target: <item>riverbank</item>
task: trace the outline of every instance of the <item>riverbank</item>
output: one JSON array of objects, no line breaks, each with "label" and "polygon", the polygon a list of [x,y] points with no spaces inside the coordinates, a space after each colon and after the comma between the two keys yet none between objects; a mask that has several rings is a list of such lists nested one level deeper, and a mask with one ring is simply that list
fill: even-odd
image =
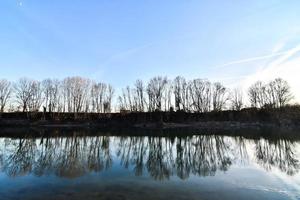
[{"label": "riverbank", "polygon": [[300,129],[300,106],[288,106],[278,109],[262,109],[250,108],[239,111],[226,111],[202,113],[176,112],[139,112],[117,113],[60,113],[24,112],[2,113],[0,119],[0,127],[59,127],[63,128],[72,127],[84,127],[107,128],[113,127],[124,128],[162,129],[192,128],[195,129],[218,129],[223,130],[230,129],[254,129],[269,128],[292,129]]}]

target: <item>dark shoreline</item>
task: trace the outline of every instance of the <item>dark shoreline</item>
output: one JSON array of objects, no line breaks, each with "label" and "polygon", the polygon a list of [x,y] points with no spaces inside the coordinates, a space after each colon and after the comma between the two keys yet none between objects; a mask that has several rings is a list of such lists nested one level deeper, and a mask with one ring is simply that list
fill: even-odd
[{"label": "dark shoreline", "polygon": [[18,138],[22,138],[67,137],[106,136],[129,137],[133,136],[136,137],[144,136],[151,137],[189,137],[197,135],[205,135],[226,136],[241,137],[249,139],[258,139],[262,138],[270,140],[279,140],[283,139],[288,140],[300,140],[300,129],[280,129],[268,127],[262,127],[258,129],[198,129],[185,127],[183,128],[167,128],[163,129],[159,128],[137,128],[105,127],[91,127],[83,126],[56,127],[52,126],[48,127],[36,127],[2,127],[0,131],[0,137]]},{"label": "dark shoreline", "polygon": [[[279,109],[262,109],[250,108],[239,111],[226,111],[202,113],[192,113],[179,111],[175,112],[140,112],[118,113],[52,113],[32,112],[28,113],[24,112],[5,113],[1,113],[0,118],[0,135],[3,129],[17,128],[26,129],[81,129],[83,128],[101,130],[99,129],[118,130],[136,129],[141,130],[165,130],[177,129],[201,131],[206,130],[216,131],[255,130],[271,129],[278,130],[300,130],[300,106],[287,106]],[[293,133],[299,135],[298,133]]]},{"label": "dark shoreline", "polygon": [[134,128],[155,130],[156,129],[183,129],[206,130],[233,130],[252,129],[256,130],[269,128],[276,129],[300,130],[300,126],[295,124],[281,124],[273,122],[250,121],[246,122],[236,121],[202,121],[180,122],[143,122],[135,123],[121,122],[109,121],[104,123],[96,121],[62,121],[44,120],[36,121],[17,119],[2,119],[0,122],[0,127],[3,128],[9,127],[12,128],[20,127],[19,128],[69,128],[92,128],[96,129],[107,128],[132,129]]}]

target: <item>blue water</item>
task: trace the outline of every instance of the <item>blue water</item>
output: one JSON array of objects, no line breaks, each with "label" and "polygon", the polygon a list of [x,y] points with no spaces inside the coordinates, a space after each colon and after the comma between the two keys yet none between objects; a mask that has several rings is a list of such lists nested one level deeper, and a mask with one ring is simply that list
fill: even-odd
[{"label": "blue water", "polygon": [[6,138],[0,138],[0,199],[45,199],[139,199],[239,199],[300,199],[300,140],[282,139],[248,139],[241,137],[237,137],[210,135],[198,135],[183,137],[167,137],[145,136],[136,137],[124,136],[77,136],[74,132],[72,136]]}]

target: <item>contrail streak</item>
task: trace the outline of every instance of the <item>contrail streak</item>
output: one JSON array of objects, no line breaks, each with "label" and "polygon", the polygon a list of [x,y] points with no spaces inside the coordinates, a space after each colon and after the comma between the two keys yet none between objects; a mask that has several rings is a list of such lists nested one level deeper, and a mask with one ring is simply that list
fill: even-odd
[{"label": "contrail streak", "polygon": [[[220,65],[214,68],[221,68],[232,65],[238,64],[251,62],[259,60],[263,60],[265,59],[274,57],[287,54],[292,53],[290,52],[294,50],[293,48],[292,50],[284,51],[270,54],[261,56],[254,57],[238,60],[229,62],[222,65]],[[297,51],[300,51],[300,49],[297,49]]]}]

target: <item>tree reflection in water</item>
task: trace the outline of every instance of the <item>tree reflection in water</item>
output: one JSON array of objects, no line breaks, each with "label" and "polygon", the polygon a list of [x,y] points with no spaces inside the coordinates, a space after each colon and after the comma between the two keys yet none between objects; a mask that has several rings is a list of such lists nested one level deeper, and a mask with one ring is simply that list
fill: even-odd
[{"label": "tree reflection in water", "polygon": [[156,180],[165,180],[175,175],[182,179],[187,179],[191,174],[201,176],[214,176],[217,171],[227,171],[231,165],[252,162],[250,157],[261,166],[268,170],[276,168],[289,175],[293,175],[297,173],[300,167],[299,160],[296,155],[296,142],[288,140],[249,140],[242,137],[228,137],[217,135],[202,135],[183,137],[159,137],[145,136],[137,137],[85,136],[78,136],[75,132],[73,136],[63,137],[23,138],[16,139],[8,138],[0,138],[0,165],[1,171],[12,177],[33,174],[36,176],[49,175],[54,174],[60,177],[72,178],[84,175],[91,172],[100,172],[104,170],[109,170],[115,163],[114,156],[120,160],[120,165],[125,168],[132,169],[136,176],[148,174]]},{"label": "tree reflection in water", "polygon": [[296,158],[295,149],[295,143],[285,140],[276,140],[274,141],[264,140],[260,139],[262,140],[255,141],[256,153],[257,162],[265,168],[266,169],[271,171],[272,167],[278,168],[289,175],[293,175],[297,173],[298,172],[300,167],[299,158]]}]

